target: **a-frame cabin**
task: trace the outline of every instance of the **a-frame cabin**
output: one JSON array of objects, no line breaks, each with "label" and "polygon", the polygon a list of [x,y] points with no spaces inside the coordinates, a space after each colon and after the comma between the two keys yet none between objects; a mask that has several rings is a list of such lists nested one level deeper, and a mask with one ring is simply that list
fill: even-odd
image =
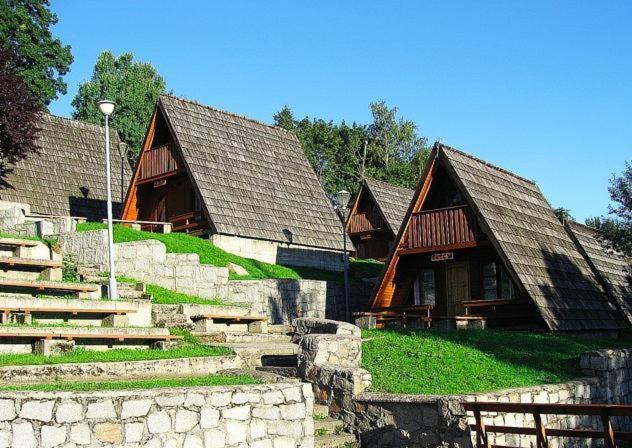
[{"label": "a-frame cabin", "polygon": [[595,330],[616,331],[624,327],[621,310],[609,298],[535,183],[437,142],[434,147],[424,174],[415,193],[371,304],[371,311],[395,310],[427,304],[432,306],[432,322],[485,319],[488,326],[531,329],[575,331]]},{"label": "a-frame cabin", "polygon": [[370,258],[382,261],[386,259],[394,244],[396,237],[413,195],[414,190],[371,179],[364,179],[354,202],[346,222],[346,230],[356,250],[356,257],[361,258]]},{"label": "a-frame cabin", "polygon": [[160,95],[125,202],[123,220],[171,222],[173,231],[209,236],[215,245],[232,253],[266,262],[331,270],[343,270],[341,224],[305,155],[295,134],[287,130],[191,101],[168,95]]}]

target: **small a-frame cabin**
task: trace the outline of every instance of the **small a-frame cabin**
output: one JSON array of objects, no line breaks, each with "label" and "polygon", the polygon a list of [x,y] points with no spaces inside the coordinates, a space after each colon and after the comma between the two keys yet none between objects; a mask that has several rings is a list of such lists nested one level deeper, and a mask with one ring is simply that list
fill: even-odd
[{"label": "small a-frame cabin", "polygon": [[356,250],[356,257],[361,258],[369,258],[383,261],[388,257],[413,195],[414,190],[371,179],[364,179],[354,202],[347,220],[346,227],[347,232]]},{"label": "small a-frame cabin", "polygon": [[170,222],[174,231],[209,237],[215,245],[235,254],[267,262],[334,270],[343,270],[341,253],[343,249],[341,224],[293,132],[191,101],[168,95],[161,95],[156,106],[125,202],[123,220]]},{"label": "small a-frame cabin", "polygon": [[372,312],[393,311],[423,305],[431,307],[432,323],[482,319],[491,327],[570,331],[618,331],[625,326],[619,307],[609,298],[535,183],[442,144],[436,143],[397,237],[397,243],[390,257],[370,306]]}]

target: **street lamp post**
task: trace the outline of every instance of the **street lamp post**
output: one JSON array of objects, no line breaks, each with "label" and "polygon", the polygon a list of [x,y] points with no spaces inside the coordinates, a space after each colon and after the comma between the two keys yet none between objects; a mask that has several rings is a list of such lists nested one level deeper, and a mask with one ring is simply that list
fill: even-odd
[{"label": "street lamp post", "polygon": [[336,198],[338,208],[341,216],[342,224],[343,248],[344,281],[345,307],[346,322],[351,322],[349,290],[349,281],[348,277],[349,269],[349,261],[347,249],[346,219],[345,214],[351,195],[348,191],[342,190],[337,193]]},{"label": "street lamp post", "polygon": [[106,167],[106,171],[107,209],[108,244],[109,262],[109,285],[108,292],[110,300],[118,300],[117,284],[115,278],[114,259],[113,229],[111,179],[110,147],[109,130],[109,116],[113,113],[115,106],[114,102],[107,100],[102,100],[97,103],[99,109],[103,114],[105,118],[105,145]]}]

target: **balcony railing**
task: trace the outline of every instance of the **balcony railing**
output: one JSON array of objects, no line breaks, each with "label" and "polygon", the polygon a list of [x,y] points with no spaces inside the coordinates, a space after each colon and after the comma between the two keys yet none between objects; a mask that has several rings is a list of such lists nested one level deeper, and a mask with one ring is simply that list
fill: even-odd
[{"label": "balcony railing", "polygon": [[139,180],[143,180],[152,178],[172,172],[178,171],[181,166],[179,159],[175,151],[173,144],[166,144],[149,150],[143,153],[141,166]]},{"label": "balcony railing", "polygon": [[480,229],[474,212],[467,205],[424,211],[412,214],[410,223],[408,228],[407,249],[414,249],[462,245],[466,246],[481,240],[485,237]]},{"label": "balcony railing", "polygon": [[348,226],[348,233],[352,235],[355,234],[382,229],[386,227],[385,223],[379,212],[358,212],[350,216]]},{"label": "balcony railing", "polygon": [[177,216],[173,216],[168,219],[172,224],[172,228],[174,232],[184,232],[186,233],[207,228],[207,223],[203,216],[202,211],[195,211],[182,214]]}]

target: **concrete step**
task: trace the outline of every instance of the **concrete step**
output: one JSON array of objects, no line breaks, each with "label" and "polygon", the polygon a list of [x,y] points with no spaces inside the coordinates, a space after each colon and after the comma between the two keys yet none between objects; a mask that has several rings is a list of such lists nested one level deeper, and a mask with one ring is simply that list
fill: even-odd
[{"label": "concrete step", "polygon": [[269,324],[268,327],[268,333],[273,334],[281,334],[288,335],[292,330],[292,329],[291,325],[287,325],[279,324],[273,325]]},{"label": "concrete step", "polygon": [[200,341],[209,343],[216,342],[241,343],[290,343],[291,339],[289,335],[279,334],[253,333],[247,332],[214,332],[210,333],[198,332],[194,332],[194,334]]},{"label": "concrete step", "polygon": [[315,403],[314,406],[313,414],[318,417],[328,417],[329,415],[329,407],[326,405],[319,404]]},{"label": "concrete step", "polygon": [[42,259],[15,257],[4,257],[0,256],[0,278],[18,280],[25,280],[34,281],[39,280],[62,281],[62,261],[46,259]]},{"label": "concrete step", "polygon": [[334,419],[330,417],[324,418],[314,418],[314,428],[316,434],[322,433],[331,434],[335,434],[341,432],[342,428],[342,423],[340,420]]},{"label": "concrete step", "polygon": [[208,346],[219,346],[232,348],[236,355],[242,358],[247,368],[254,368],[262,366],[262,360],[267,357],[274,356],[283,356],[296,355],[298,351],[298,345],[290,343],[272,343],[268,342],[246,343],[207,343]]},{"label": "concrete step", "polygon": [[[152,313],[152,318],[154,323],[157,327],[170,328],[178,328],[190,330],[194,329],[195,325],[185,316],[181,314],[173,313],[156,313]],[[220,341],[207,341],[203,339],[200,339],[201,342],[222,342]]]},{"label": "concrete step", "polygon": [[347,433],[339,433],[341,434],[336,434],[316,435],[314,440],[316,448],[346,448],[359,447],[359,446],[354,435]]},{"label": "concrete step", "polygon": [[288,378],[297,378],[298,374],[297,367],[272,366],[259,366],[261,367],[256,367],[256,371],[264,372],[269,373]]}]

